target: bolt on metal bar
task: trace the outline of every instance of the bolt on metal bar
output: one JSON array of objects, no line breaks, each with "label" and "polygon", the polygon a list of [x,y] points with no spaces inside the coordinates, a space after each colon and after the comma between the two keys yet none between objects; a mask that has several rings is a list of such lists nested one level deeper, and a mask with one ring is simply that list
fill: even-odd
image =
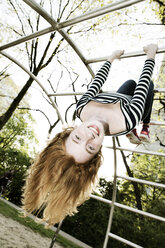
[{"label": "bolt on metal bar", "polygon": [[[150,155],[154,155],[158,156],[165,157],[165,153],[150,151],[144,150],[146,151],[142,150],[133,149],[122,147],[118,147],[117,145],[116,150],[133,152],[138,153]],[[113,149],[113,146],[103,146],[110,149]]]},{"label": "bolt on metal bar", "polygon": [[[48,92],[46,90],[34,74],[32,73],[27,69],[18,61],[13,57],[7,54],[6,52],[0,51],[0,55],[1,54],[3,55],[16,64],[22,69],[32,78],[33,78],[42,89],[47,96],[48,96]],[[63,118],[62,117],[59,111],[57,106],[53,100],[49,97],[48,97],[50,100],[52,105],[55,109],[60,120],[61,120],[62,124],[64,124]]]},{"label": "bolt on metal bar", "polygon": [[133,181],[139,183],[146,184],[152,186],[163,188],[165,188],[165,185],[163,184],[149,181],[135,178],[131,177],[124,176],[120,175],[117,175],[117,178],[120,178],[125,179],[131,181]]},{"label": "bolt on metal bar", "polygon": [[112,140],[113,140],[114,162],[114,175],[113,188],[113,192],[111,206],[110,212],[109,219],[107,227],[107,229],[104,242],[103,247],[104,248],[108,247],[107,246],[108,240],[108,236],[111,229],[113,216],[114,212],[115,204],[116,200],[117,188],[117,163],[116,148],[115,139],[113,136]]},{"label": "bolt on metal bar", "polygon": [[137,248],[143,248],[143,247],[138,245],[123,238],[121,238],[121,237],[116,235],[112,233],[109,233],[109,237],[110,237],[119,241],[125,244],[127,244],[132,247]]}]

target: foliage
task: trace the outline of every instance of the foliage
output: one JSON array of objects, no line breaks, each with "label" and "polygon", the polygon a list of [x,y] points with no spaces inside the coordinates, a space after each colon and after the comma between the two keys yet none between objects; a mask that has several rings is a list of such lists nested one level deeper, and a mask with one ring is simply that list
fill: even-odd
[{"label": "foliage", "polygon": [[[71,217],[67,217],[64,221],[62,229],[72,235],[95,248],[100,248],[103,246],[107,225],[110,209],[109,205],[91,198],[81,206],[79,208],[79,212],[75,215]],[[164,242],[163,223],[159,222],[160,227],[161,228],[157,228],[158,221],[153,220],[123,209],[116,207],[114,213],[111,232],[128,240],[144,247],[147,248],[163,247]],[[135,205],[134,200],[133,193],[129,188],[131,183],[127,184],[118,182],[117,201],[126,205],[130,205],[130,200],[134,206]],[[160,198],[155,200],[148,199],[145,205],[146,209],[145,210],[161,216],[163,216],[164,203],[162,197],[158,197]],[[111,200],[112,196],[112,182],[106,182],[105,179],[100,179],[100,184],[99,182],[98,188],[104,198],[107,197]],[[109,238],[108,247],[119,248],[117,247],[123,248],[128,246],[120,242],[113,239]],[[141,192],[142,199],[144,196],[145,190]],[[126,196],[129,192],[129,197]]]},{"label": "foliage", "polygon": [[164,0],[154,0],[150,1],[153,2],[153,1],[157,3],[158,3],[158,5],[156,9],[155,7],[155,12],[161,21],[164,26],[165,24],[165,4]]},{"label": "foliage", "polygon": [[[165,184],[165,175],[164,171],[165,169],[165,165],[164,158],[159,156],[153,155],[142,155],[136,154],[134,153],[131,160],[131,165],[133,172],[134,177],[137,178],[153,182]],[[164,190],[161,188],[145,184],[139,184],[139,188],[141,197],[142,208],[145,212],[146,211],[153,209],[150,207],[155,200],[163,202],[165,198]],[[123,203],[128,205],[132,207],[136,207],[136,200],[134,191],[133,186],[129,181],[123,180],[120,186],[120,191],[122,196],[123,194],[123,200],[122,198]]]},{"label": "foliage", "polygon": [[[8,184],[6,179],[5,187],[3,184],[1,179],[1,192],[4,197],[15,203],[20,206],[21,200],[22,188],[24,184],[24,180],[27,169],[31,162],[31,157],[33,157],[35,152],[35,145],[37,144],[37,140],[35,137],[34,129],[33,128],[34,120],[32,116],[28,110],[17,109],[10,119],[0,132],[0,176],[3,176],[4,173],[14,171],[14,173],[9,181],[10,183]],[[6,74],[2,74],[0,77],[1,89],[0,88],[1,100],[1,108],[0,112],[3,113],[7,109],[10,104],[11,100],[15,95],[17,91],[17,87],[13,80],[9,76],[5,77]],[[27,97],[24,99],[24,103],[28,104]]]},{"label": "foliage", "polygon": [[34,152],[35,150],[34,145],[31,144],[37,144],[37,140],[35,137],[34,131],[32,126],[34,122],[32,116],[28,110],[17,110],[10,119],[6,125],[5,125],[0,134],[0,147],[4,149],[11,148],[16,148],[22,151],[29,151]]},{"label": "foliage", "polygon": [[16,149],[10,149],[10,148],[3,150],[5,149],[0,148],[0,176],[2,176],[5,172],[14,170],[14,174],[10,181],[11,181],[7,186],[3,192],[2,194],[5,198],[14,203],[18,205],[21,205],[21,200],[22,190],[27,169],[30,165],[31,159],[27,153],[20,151]]},{"label": "foliage", "polygon": [[32,118],[28,111],[22,110],[17,110],[7,124],[4,127],[0,134],[0,175],[8,171],[14,171],[14,174],[10,184],[8,185],[3,193],[4,196],[12,202],[18,205],[22,204],[21,203],[22,188],[24,184],[24,180],[27,169],[31,163],[31,156],[34,156],[35,148],[35,143],[36,139],[34,135],[34,132],[32,128]]}]

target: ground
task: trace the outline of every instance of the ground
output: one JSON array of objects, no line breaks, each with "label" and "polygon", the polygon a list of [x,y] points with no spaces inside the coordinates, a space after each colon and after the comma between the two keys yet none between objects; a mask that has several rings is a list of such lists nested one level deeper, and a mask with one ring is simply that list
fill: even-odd
[{"label": "ground", "polygon": [[[15,221],[0,214],[0,247],[3,248],[40,248],[44,247],[45,248],[49,248],[51,241],[51,239],[44,237],[43,237],[39,234],[34,232],[29,228],[26,227]],[[54,244],[54,248],[61,248],[63,247],[58,244]]]}]

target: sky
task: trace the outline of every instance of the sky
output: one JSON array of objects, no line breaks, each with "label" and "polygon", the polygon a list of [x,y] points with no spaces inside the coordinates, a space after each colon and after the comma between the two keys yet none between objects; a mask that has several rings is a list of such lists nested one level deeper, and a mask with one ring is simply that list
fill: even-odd
[{"label": "sky", "polygon": [[[156,42],[161,46],[165,45],[165,29],[159,25],[147,25],[146,22],[159,23],[159,21],[150,7],[144,8],[144,3],[137,4],[136,12],[122,12],[124,16],[122,22],[127,21],[130,26],[123,25],[122,24],[114,34],[114,28],[103,25],[102,29],[98,31],[94,31],[90,33],[85,33],[80,36],[76,34],[70,35],[83,53],[86,58],[101,57],[106,56],[114,50],[123,49],[127,52],[142,50],[142,47],[147,44]],[[109,90],[110,85],[112,90],[116,90],[120,85],[123,82],[129,78],[133,78],[137,81],[141,71],[144,61],[143,56],[138,58],[124,59],[114,63],[107,81],[103,89],[104,90]],[[76,83],[76,91],[82,91],[86,90],[82,86],[91,80],[91,77],[86,69],[80,60],[75,54],[71,48],[67,46],[65,54],[59,55],[59,59],[71,70],[72,70],[79,75],[78,81]],[[62,80],[60,80],[60,70],[54,70],[52,62],[52,65],[47,72],[45,69],[38,78],[48,90],[47,78],[50,77],[52,84],[57,81],[61,82],[58,92],[64,92],[71,91],[71,87],[67,86],[69,81],[71,83],[67,70],[64,70],[64,74]],[[44,100],[39,88],[36,83],[33,83],[33,87],[28,91],[31,95],[30,104],[32,108],[41,108],[48,115],[52,122],[55,120],[56,113],[54,109]],[[42,149],[46,145],[47,139],[48,123],[44,116],[38,112],[33,112],[36,122],[35,129],[40,143],[38,150]],[[103,151],[104,162],[99,172],[99,176],[109,179],[113,177],[114,168],[113,163],[113,152],[109,149],[105,148]],[[10,70],[13,80],[21,87],[28,77],[27,75],[15,66],[11,66]],[[72,99],[72,97],[58,97],[58,101],[59,109],[64,117],[64,110]],[[125,174],[125,169],[121,157],[120,152],[117,153],[118,174]],[[130,144],[126,137],[124,136],[120,138],[121,146],[133,148],[136,146],[131,144]],[[154,73],[155,78],[157,74],[161,63],[162,55],[158,55],[156,59],[156,67]],[[98,70],[102,63],[96,63],[91,65],[95,72]],[[106,137],[104,141],[105,146],[111,143],[111,138]],[[111,22],[115,21],[116,26],[120,24],[114,15],[112,18]],[[47,41],[49,35],[40,38],[43,43]],[[23,53],[20,54],[18,59],[24,63],[24,58]],[[61,124],[59,124],[57,129],[52,132],[53,137],[57,131],[61,129]],[[13,54],[13,47],[6,52]],[[79,28],[82,24],[75,25],[75,30]],[[58,68],[57,64],[56,61],[53,62]],[[143,13],[142,9],[147,11]],[[9,61],[4,60],[6,64]],[[136,23],[136,26],[131,24]],[[132,6],[130,9],[134,10]],[[140,125],[138,129],[140,132]]]}]

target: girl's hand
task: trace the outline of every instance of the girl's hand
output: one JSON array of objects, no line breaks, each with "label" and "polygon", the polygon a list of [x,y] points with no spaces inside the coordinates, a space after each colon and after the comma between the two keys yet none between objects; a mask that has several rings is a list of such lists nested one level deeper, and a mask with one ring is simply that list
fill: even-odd
[{"label": "girl's hand", "polygon": [[150,44],[144,47],[143,48],[143,49],[146,54],[148,59],[151,59],[149,58],[154,59],[155,59],[155,56],[158,49],[158,45],[156,44]]},{"label": "girl's hand", "polygon": [[120,57],[124,54],[124,50],[117,50],[113,52],[108,59],[108,61],[112,63],[115,59],[120,59]]}]

